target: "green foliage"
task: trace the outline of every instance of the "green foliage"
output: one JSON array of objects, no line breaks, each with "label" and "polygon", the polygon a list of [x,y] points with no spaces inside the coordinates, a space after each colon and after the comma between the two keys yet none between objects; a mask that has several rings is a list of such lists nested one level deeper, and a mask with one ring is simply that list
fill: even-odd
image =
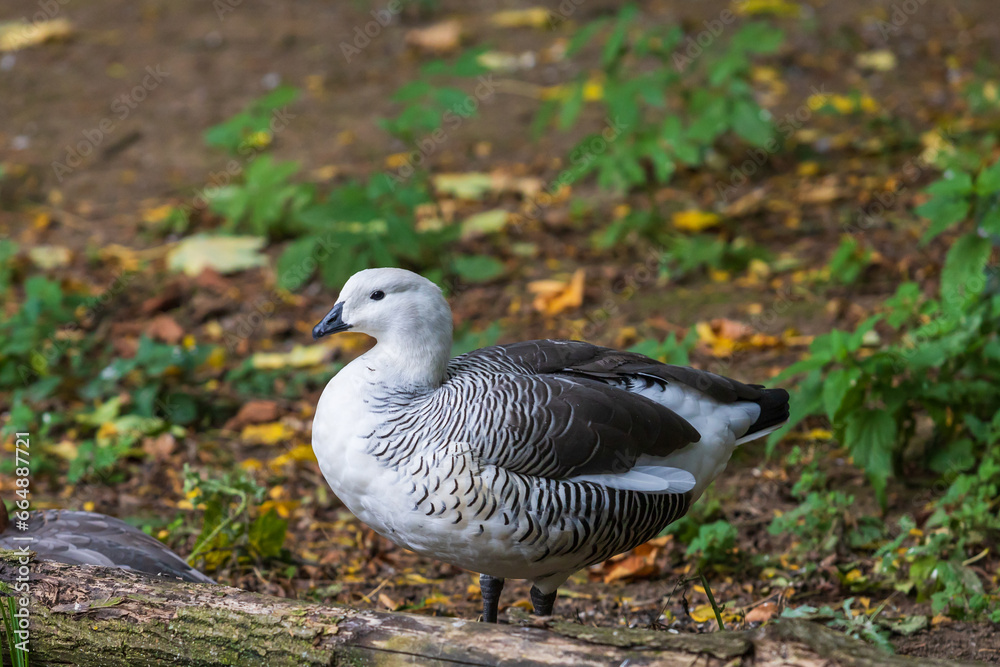
[{"label": "green foliage", "polygon": [[451,64],[436,60],[422,66],[419,78],[399,88],[392,97],[392,101],[400,105],[402,109],[397,115],[379,120],[379,125],[386,131],[408,144],[442,129],[449,130],[475,115],[481,101],[477,98],[493,95],[492,87],[482,87],[471,95],[459,87],[436,84],[441,78],[470,78],[488,74],[489,70],[478,62],[479,57],[486,49],[480,48],[464,52]]},{"label": "green foliage", "polygon": [[690,365],[689,353],[694,349],[698,342],[698,334],[693,326],[683,339],[678,339],[675,334],[668,334],[662,342],[651,339],[644,340],[631,347],[630,351],[639,353],[662,362],[675,365]]},{"label": "green foliage", "polygon": [[[934,423],[934,433],[920,454],[926,467],[935,471],[968,469],[984,445],[956,415],[969,415],[979,420],[991,419],[1000,400],[1000,299],[995,288],[996,270],[987,270],[992,239],[980,235],[979,229],[993,225],[993,201],[1000,193],[1000,162],[972,174],[952,172],[926,189],[933,197],[918,210],[932,221],[924,240],[930,240],[952,226],[963,232],[950,247],[942,274],[939,299],[924,299],[916,285],[904,282],[880,313],[863,322],[854,332],[832,331],[813,340],[808,358],[788,368],[782,376],[804,374],[792,402],[792,423],[810,414],[825,414],[859,466],[864,469],[883,502],[887,479],[898,473],[906,450],[916,431],[917,419],[924,414]],[[897,332],[896,341],[883,345],[874,329],[879,324]],[[968,210],[980,211],[976,227],[963,224]]]},{"label": "green foliage", "polygon": [[649,26],[634,5],[627,5],[614,20],[601,19],[581,29],[572,39],[566,53],[572,57],[591,46],[600,52],[600,75],[593,81],[583,75],[542,107],[535,121],[536,132],[541,132],[554,119],[560,130],[568,130],[580,120],[586,101],[600,91],[598,103],[608,127],[581,140],[569,157],[573,167],[565,173],[569,183],[595,172],[599,186],[620,191],[668,183],[678,168],[702,166],[707,155],[719,140],[731,133],[754,146],[764,146],[776,140],[773,124],[755,101],[749,79],[752,55],[776,52],[783,40],[782,31],[762,23],[749,23],[736,30],[726,44],[712,43],[695,60],[684,56],[680,47],[684,36],[680,27]]},{"label": "green foliage", "polygon": [[917,530],[915,522],[907,515],[899,521],[897,537],[880,548],[876,554],[879,573],[890,580],[899,591],[916,592],[918,599],[931,599],[933,613],[946,612],[957,618],[976,618],[985,613],[992,616],[1000,613],[1000,596],[985,586],[971,564],[988,553],[991,547],[1000,540],[1000,412],[988,423],[967,415],[967,426],[977,440],[986,444],[987,448],[975,468],[967,473],[952,475],[953,480],[944,495],[933,504],[934,511],[926,521],[923,530]]},{"label": "green foliage", "polygon": [[266,95],[248,105],[246,109],[222,123],[208,129],[204,135],[205,142],[210,146],[224,149],[231,153],[243,156],[251,155],[270,143],[273,129],[272,120],[279,109],[293,102],[300,95],[297,89],[286,86],[279,86]]},{"label": "green foliage", "polygon": [[18,598],[20,597],[8,583],[0,581],[0,618],[4,631],[4,645],[6,656],[5,664],[9,663],[13,667],[28,667],[29,663],[28,657],[29,653],[25,647],[29,642],[21,639],[15,634],[19,630],[18,620],[14,615],[19,611]]},{"label": "green foliage", "polygon": [[262,155],[251,161],[244,171],[242,183],[226,185],[215,190],[209,200],[211,210],[224,217],[223,231],[247,231],[256,235],[280,238],[299,232],[298,216],[315,198],[315,187],[310,184],[291,183],[290,179],[299,171],[299,165],[295,162],[276,162],[268,155]]},{"label": "green foliage", "polygon": [[871,262],[872,253],[870,249],[864,246],[855,238],[851,236],[844,236],[830,260],[829,269],[831,280],[837,283],[847,285],[854,284],[862,274],[864,270]]},{"label": "green foliage", "polygon": [[184,489],[186,496],[204,512],[202,528],[188,562],[194,564],[201,558],[207,571],[214,571],[227,561],[244,562],[257,562],[261,559],[278,557],[281,553],[287,533],[287,522],[279,517],[273,508],[261,513],[258,508],[265,495],[265,488],[258,484],[242,470],[228,472],[218,478],[204,477],[184,464]]},{"label": "green foliage", "polygon": [[800,618],[825,622],[828,626],[842,630],[849,636],[875,644],[888,653],[894,653],[894,649],[889,639],[889,635],[882,623],[878,623],[878,617],[884,607],[884,603],[877,608],[870,614],[854,611],[853,606],[855,598],[844,599],[841,609],[835,609],[825,605],[820,608],[804,605],[794,608],[786,608],[780,615],[784,618]]},{"label": "green foliage", "polygon": [[719,520],[714,522],[700,525],[697,536],[689,542],[686,554],[690,557],[697,557],[699,568],[714,565],[732,565],[736,552],[736,539],[738,535],[736,528],[726,520]]}]

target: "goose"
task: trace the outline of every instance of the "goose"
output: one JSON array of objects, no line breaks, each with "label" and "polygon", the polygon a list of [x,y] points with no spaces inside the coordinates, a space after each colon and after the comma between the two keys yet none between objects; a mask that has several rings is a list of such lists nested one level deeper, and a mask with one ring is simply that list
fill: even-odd
[{"label": "goose", "polygon": [[735,447],[776,430],[789,418],[787,391],[749,385],[701,370],[663,364],[642,355],[568,340],[537,340],[482,348],[451,359],[452,313],[440,289],[430,280],[400,268],[360,270],[346,282],[335,305],[312,330],[314,339],[351,329],[377,339],[374,347],[342,368],[326,385],[314,414],[312,443],[322,475],[343,504],[364,523],[399,546],[480,574],[484,622],[496,622],[501,591],[506,578],[530,580],[534,614],[551,616],[558,589],[574,572],[645,543],[682,515],[724,469]]},{"label": "goose", "polygon": [[179,556],[158,540],[119,519],[93,512],[55,509],[30,512],[27,520],[28,530],[20,530],[9,525],[8,514],[0,501],[0,549],[34,551],[36,558],[74,565],[91,565],[120,568],[157,576],[163,576],[194,583],[216,583],[211,578],[191,567]]}]

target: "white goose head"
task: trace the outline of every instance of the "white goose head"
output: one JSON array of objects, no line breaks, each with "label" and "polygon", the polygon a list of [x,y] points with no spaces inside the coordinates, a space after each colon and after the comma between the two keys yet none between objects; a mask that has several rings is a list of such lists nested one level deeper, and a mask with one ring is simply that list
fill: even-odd
[{"label": "white goose head", "polygon": [[385,380],[406,384],[438,386],[443,380],[450,354],[452,339],[452,324],[451,311],[439,287],[429,280],[410,271],[394,268],[365,269],[353,275],[342,288],[338,302],[313,329],[313,338],[349,330],[366,334],[376,339],[378,344],[366,357],[367,361],[377,363]]}]

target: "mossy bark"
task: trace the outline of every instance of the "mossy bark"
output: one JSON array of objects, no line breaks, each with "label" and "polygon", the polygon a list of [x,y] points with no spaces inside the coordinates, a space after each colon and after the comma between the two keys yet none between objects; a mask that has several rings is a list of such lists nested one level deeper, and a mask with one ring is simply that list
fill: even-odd
[{"label": "mossy bark", "polygon": [[[112,569],[41,562],[31,564],[31,664],[121,667],[172,665],[207,667],[230,665],[271,667],[325,665],[495,665],[637,666],[745,665],[922,665],[945,664],[892,657],[823,627],[796,621],[775,623],[762,630],[748,633],[730,632],[700,635],[678,635],[655,631],[588,627],[565,622],[489,625],[466,620],[358,610],[273,597],[222,586],[183,583]],[[0,559],[0,580],[13,581],[17,567]]]}]

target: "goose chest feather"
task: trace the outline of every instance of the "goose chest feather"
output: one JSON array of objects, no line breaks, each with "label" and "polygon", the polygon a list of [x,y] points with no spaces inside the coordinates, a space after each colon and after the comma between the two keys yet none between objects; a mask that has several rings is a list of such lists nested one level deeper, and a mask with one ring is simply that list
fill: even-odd
[{"label": "goose chest feather", "polygon": [[406,548],[482,574],[485,620],[494,620],[503,578],[531,579],[533,600],[537,613],[550,613],[557,588],[575,571],[644,543],[682,515],[726,465],[735,446],[777,429],[788,416],[787,392],[748,385],[702,371],[662,364],[643,356],[572,341],[534,341],[484,348],[450,360],[452,314],[438,288],[422,277],[400,269],[376,269],[359,272],[347,282],[336,305],[314,330],[315,338],[351,328],[376,337],[376,346],[340,371],[323,391],[313,423],[313,446],[324,477],[347,508],[376,531]]}]

